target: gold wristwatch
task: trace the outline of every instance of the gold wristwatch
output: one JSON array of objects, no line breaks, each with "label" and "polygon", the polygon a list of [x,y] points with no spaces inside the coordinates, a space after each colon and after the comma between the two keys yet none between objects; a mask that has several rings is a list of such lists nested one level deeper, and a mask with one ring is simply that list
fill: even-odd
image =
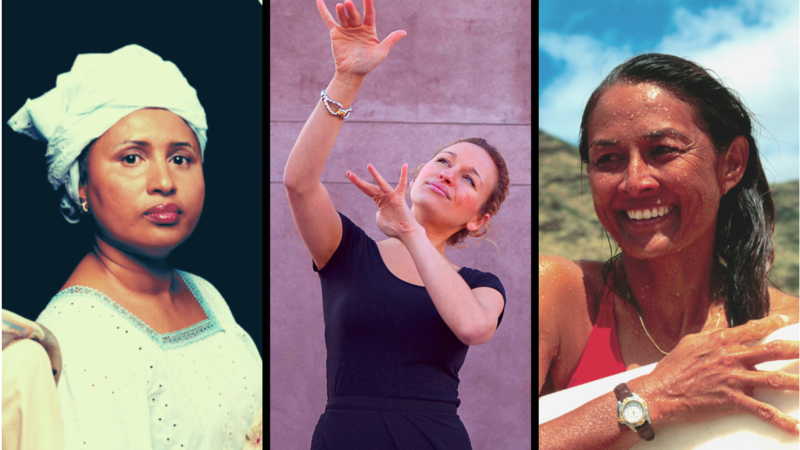
[{"label": "gold wristwatch", "polygon": [[655,435],[651,423],[648,407],[646,401],[630,391],[626,383],[622,383],[615,388],[614,392],[618,401],[618,422],[625,425],[638,434],[643,439],[649,441],[653,440]]}]

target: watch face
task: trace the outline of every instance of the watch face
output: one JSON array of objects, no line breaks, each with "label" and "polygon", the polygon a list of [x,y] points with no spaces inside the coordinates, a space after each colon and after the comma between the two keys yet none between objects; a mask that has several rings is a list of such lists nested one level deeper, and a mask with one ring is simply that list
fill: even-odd
[{"label": "watch face", "polygon": [[636,423],[642,420],[644,416],[644,412],[643,408],[641,404],[637,402],[628,402],[623,410],[623,416],[625,420],[629,423]]}]

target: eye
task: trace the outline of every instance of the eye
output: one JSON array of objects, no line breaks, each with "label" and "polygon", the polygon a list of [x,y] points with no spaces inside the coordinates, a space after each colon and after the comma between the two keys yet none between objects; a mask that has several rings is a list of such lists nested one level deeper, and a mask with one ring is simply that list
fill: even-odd
[{"label": "eye", "polygon": [[618,161],[610,158],[615,157],[618,155],[610,154],[606,154],[597,159],[596,163],[594,164],[600,164],[604,163]]},{"label": "eye", "polygon": [[661,154],[670,153],[678,150],[676,149],[671,147],[663,146],[655,146],[651,152],[651,154],[659,155]]},{"label": "eye", "polygon": [[172,160],[174,161],[179,165],[187,165],[192,161],[191,158],[185,157],[187,156],[178,155]]},{"label": "eye", "polygon": [[140,156],[135,154],[131,154],[123,157],[122,160],[126,162],[127,163],[132,165],[136,163],[136,158],[140,158]]}]

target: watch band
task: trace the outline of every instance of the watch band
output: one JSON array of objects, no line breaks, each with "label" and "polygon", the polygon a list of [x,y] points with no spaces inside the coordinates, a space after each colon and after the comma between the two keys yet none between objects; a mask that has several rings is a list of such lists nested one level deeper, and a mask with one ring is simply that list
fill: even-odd
[{"label": "watch band", "polygon": [[[643,440],[649,441],[653,440],[655,435],[651,423],[647,422],[637,428],[636,427],[636,431]],[[627,398],[631,397],[631,392],[628,387],[626,383],[622,383],[614,388],[614,392],[618,401],[620,402]]]}]

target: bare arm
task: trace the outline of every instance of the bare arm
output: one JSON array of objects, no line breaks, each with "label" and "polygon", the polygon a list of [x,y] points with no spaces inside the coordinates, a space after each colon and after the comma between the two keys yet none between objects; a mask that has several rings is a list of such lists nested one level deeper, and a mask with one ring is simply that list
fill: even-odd
[{"label": "bare arm", "polygon": [[[320,98],[315,109],[303,128],[289,156],[284,172],[283,182],[286,188],[298,193],[302,193],[314,188],[320,183],[321,174],[340,131],[344,121],[328,112],[323,101]],[[328,97],[344,105],[345,109],[350,108],[364,81],[364,76],[341,76],[336,74],[325,91]],[[335,104],[331,108],[335,113],[338,108]]]},{"label": "bare arm", "polygon": [[[798,420],[769,405],[751,397],[753,388],[797,391],[800,387],[800,377],[780,372],[761,372],[752,369],[755,364],[771,360],[796,359],[800,354],[797,341],[776,341],[744,350],[743,343],[761,338],[789,323],[776,315],[731,328],[707,331],[686,335],[667,357],[662,359],[651,373],[627,382],[629,389],[647,401],[653,428],[658,440],[658,430],[672,424],[695,423],[744,411],[796,436]],[[616,396],[609,392],[564,415],[539,426],[539,449],[627,449],[636,444],[640,437],[626,426],[617,422]],[[575,308],[568,302],[570,289],[577,282],[570,280],[570,267],[563,258],[539,257],[539,330],[546,328],[552,333],[540,333],[539,354],[539,386],[540,392],[553,360],[560,351],[558,336],[567,331],[560,329],[559,312],[567,314]]]},{"label": "bare arm", "polygon": [[448,261],[434,246],[428,238],[424,228],[420,228],[404,241],[429,294],[440,316],[460,341],[466,345],[475,345],[472,340],[480,335],[485,329],[496,326],[497,320],[487,308],[482,305],[463,278],[456,272]]},{"label": "bare arm", "polygon": [[[614,392],[609,392],[560,417],[539,426],[539,449],[628,449],[637,443],[640,437],[626,426],[617,422],[617,401]],[[541,397],[541,391],[553,363],[561,352],[560,336],[568,332],[568,328],[562,328],[560,317],[562,313],[569,314],[577,306],[573,303],[587,300],[577,300],[573,290],[564,287],[582,284],[583,275],[576,265],[561,257],[539,256],[539,263],[538,327],[540,336],[539,341],[539,391]],[[642,390],[643,376],[628,382],[629,388],[647,401],[651,418],[654,422],[662,416],[660,403],[651,393]],[[651,424],[656,429],[658,424]]]},{"label": "bare arm", "polygon": [[[639,435],[617,421],[617,401],[614,392],[609,392],[560,417],[539,426],[539,450],[561,449],[580,450],[600,449],[627,450],[640,441]],[[659,396],[650,385],[647,375],[626,382],[631,390],[647,401],[653,428],[656,433],[664,426],[663,419],[670,416],[664,413],[664,406]]]},{"label": "bare arm", "polygon": [[[283,177],[292,214],[302,239],[319,269],[323,268],[340,244],[342,233],[341,222],[327,190],[320,180],[322,172],[344,121],[328,111],[321,98],[301,132],[288,158]],[[343,105],[343,109],[350,108],[367,74],[373,70],[385,59],[393,45],[406,33],[399,31],[393,33],[382,42],[378,42],[375,27],[375,12],[371,0],[365,1],[365,13],[363,25],[360,16],[350,0],[336,6],[336,12],[340,23],[338,25],[322,0],[317,0],[317,7],[330,34],[336,74],[326,89],[326,96]],[[331,109],[335,114],[339,107],[331,103]]]}]

